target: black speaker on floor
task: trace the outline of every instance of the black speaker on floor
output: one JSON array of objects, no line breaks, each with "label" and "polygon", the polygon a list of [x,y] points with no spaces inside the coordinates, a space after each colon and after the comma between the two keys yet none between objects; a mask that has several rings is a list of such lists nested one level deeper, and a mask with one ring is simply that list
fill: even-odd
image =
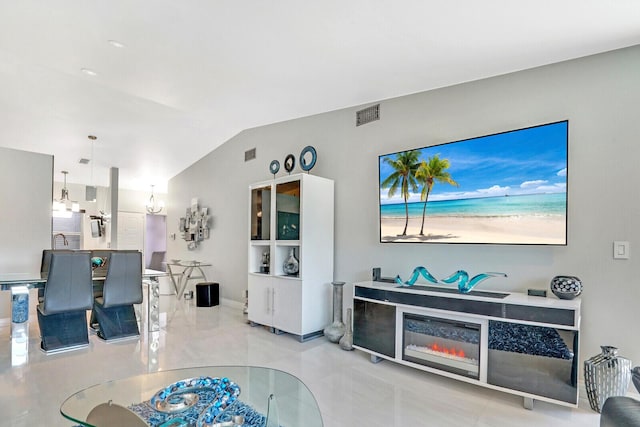
[{"label": "black speaker on floor", "polygon": [[211,282],[204,282],[196,284],[196,305],[199,307],[210,307],[219,305],[219,283]]}]

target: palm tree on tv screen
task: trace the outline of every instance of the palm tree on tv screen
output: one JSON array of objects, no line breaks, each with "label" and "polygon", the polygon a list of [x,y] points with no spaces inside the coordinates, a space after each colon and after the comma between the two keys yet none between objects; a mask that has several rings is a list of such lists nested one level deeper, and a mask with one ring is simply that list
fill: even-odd
[{"label": "palm tree on tv screen", "polygon": [[424,203],[422,217],[422,223],[419,235],[424,235],[424,225],[426,213],[426,209],[428,198],[433,186],[436,182],[449,184],[457,187],[458,183],[452,179],[450,173],[446,171],[450,166],[448,159],[440,159],[437,154],[425,161],[423,160],[416,171],[415,176],[418,182],[422,184],[421,199]]},{"label": "palm tree on tv screen", "polygon": [[412,150],[399,153],[397,153],[394,159],[388,157],[384,158],[384,162],[390,165],[395,170],[380,184],[384,188],[389,187],[388,195],[391,199],[398,190],[399,187],[404,200],[405,208],[405,224],[402,236],[406,235],[408,223],[408,200],[410,191],[417,192],[418,187],[415,175],[419,165],[418,161],[421,152],[417,150]]}]

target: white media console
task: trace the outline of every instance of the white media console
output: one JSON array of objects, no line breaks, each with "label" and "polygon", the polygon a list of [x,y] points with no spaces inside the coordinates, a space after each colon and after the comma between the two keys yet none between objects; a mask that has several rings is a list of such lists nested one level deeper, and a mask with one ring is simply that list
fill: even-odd
[{"label": "white media console", "polygon": [[353,323],[354,347],[371,354],[371,361],[376,362],[385,359],[426,371],[524,397],[524,407],[532,410],[534,399],[574,407],[578,405],[578,358],[581,299],[563,300],[552,297],[537,297],[524,294],[473,290],[465,295],[453,287],[426,285],[403,286],[385,282],[361,282],[354,284],[354,316]]}]

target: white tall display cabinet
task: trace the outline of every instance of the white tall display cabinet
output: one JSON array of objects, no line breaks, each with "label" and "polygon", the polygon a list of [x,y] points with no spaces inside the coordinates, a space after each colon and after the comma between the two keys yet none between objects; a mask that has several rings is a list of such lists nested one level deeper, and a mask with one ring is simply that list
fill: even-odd
[{"label": "white tall display cabinet", "polygon": [[[275,333],[287,332],[294,335],[301,341],[322,335],[323,328],[331,322],[331,283],[333,279],[334,181],[309,174],[295,174],[250,185],[249,198],[248,317],[250,323],[268,326]],[[283,268],[292,251],[298,262],[298,273],[288,275]]]}]

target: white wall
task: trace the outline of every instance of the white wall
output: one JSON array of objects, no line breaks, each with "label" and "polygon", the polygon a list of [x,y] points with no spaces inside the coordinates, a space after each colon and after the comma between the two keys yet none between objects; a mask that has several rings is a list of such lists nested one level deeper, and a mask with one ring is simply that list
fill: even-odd
[{"label": "white wall", "polygon": [[[640,170],[636,165],[640,156],[640,122],[638,118],[640,47],[635,47],[460,85],[382,101],[380,121],[355,128],[355,113],[360,107],[341,110],[244,131],[172,179],[169,184],[168,234],[177,233],[178,220],[194,195],[210,208],[214,218],[211,238],[194,251],[187,251],[184,240],[169,240],[167,258],[190,259],[213,262],[209,277],[220,282],[222,297],[241,301],[246,284],[248,227],[248,184],[270,178],[268,167],[272,158],[282,162],[289,152],[297,156],[305,145],[316,146],[319,161],[311,173],[335,179],[335,279],[351,282],[370,279],[372,267],[382,267],[383,276],[408,275],[416,265],[425,265],[439,277],[461,268],[470,272],[503,271],[510,277],[482,282],[481,289],[524,291],[528,288],[547,288],[553,275],[570,274],[580,277],[584,282],[581,360],[600,352],[599,345],[617,345],[621,354],[640,362],[640,347],[637,342],[640,260],[638,181]],[[381,154],[495,133],[565,119],[570,120],[568,247],[421,244],[379,244],[378,239],[377,157]],[[630,260],[612,259],[612,241],[625,239],[631,243]],[[257,147],[257,159],[244,163],[244,150]]]},{"label": "white wall", "polygon": [[51,241],[52,174],[53,156],[4,148],[0,148],[0,199],[2,208],[0,208],[0,272],[5,273],[27,271],[40,271],[42,249],[50,247]]},{"label": "white wall", "polygon": [[[0,147],[0,273],[7,273],[39,271],[41,260],[42,249],[51,247],[51,209],[53,178],[53,156],[28,152]],[[0,319],[10,317],[10,292],[0,292]]]}]

